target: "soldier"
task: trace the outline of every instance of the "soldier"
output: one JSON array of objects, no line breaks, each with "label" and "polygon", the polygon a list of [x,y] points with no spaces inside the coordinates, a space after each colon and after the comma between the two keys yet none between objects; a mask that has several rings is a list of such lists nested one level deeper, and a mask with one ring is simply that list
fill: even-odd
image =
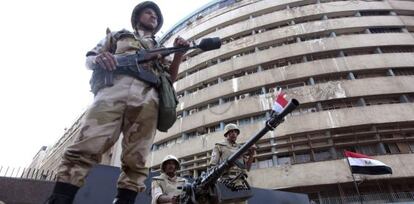
[{"label": "soldier", "polygon": [[[228,158],[242,146],[236,143],[237,138],[240,133],[240,129],[234,124],[230,123],[225,126],[224,131],[225,141],[221,143],[216,143],[213,149],[210,162],[210,166],[214,166],[218,165],[224,161]],[[254,150],[257,148],[253,146],[249,150],[242,158],[237,161],[235,166],[233,166],[226,172],[223,175],[219,180],[219,182],[227,183],[227,184],[232,186],[233,189],[242,188],[245,184],[247,176],[247,171],[249,171],[254,158]]]},{"label": "soldier", "polygon": [[[117,184],[117,194],[113,204],[133,204],[138,193],[145,190],[144,181],[148,174],[148,169],[145,165],[156,131],[158,116],[158,107],[159,101],[157,88],[129,74],[116,72],[116,64],[115,55],[122,55],[134,53],[141,49],[150,49],[158,46],[154,36],[160,29],[163,23],[163,17],[159,8],[156,4],[150,1],[145,1],[135,7],[132,14],[131,21],[134,32],[123,30],[116,32],[107,32],[107,36],[92,50],[87,53],[87,66],[95,72],[91,80],[92,90],[95,95],[94,102],[85,113],[74,143],[65,150],[62,161],[58,169],[57,181],[52,194],[46,203],[53,204],[71,204],[79,187],[83,185],[86,176],[91,167],[101,161],[101,155],[111,147],[118,139],[122,131],[123,134],[121,160],[121,172]],[[156,76],[163,70],[169,73],[173,82],[176,78],[178,70],[184,53],[175,53],[172,62],[162,59],[156,62],[149,62],[141,66]],[[115,70],[113,80],[113,86],[103,86],[104,76],[95,76],[96,71],[103,71],[99,69],[108,70]],[[189,42],[179,37],[174,40],[174,46],[189,46]]]},{"label": "soldier", "polygon": [[182,190],[179,190],[178,187],[182,187],[185,183],[186,179],[176,176],[176,171],[179,169],[180,165],[178,160],[175,156],[171,155],[167,155],[163,160],[161,164],[161,175],[153,178],[151,190],[152,198],[152,204],[174,204],[179,203],[179,196],[182,192]]}]

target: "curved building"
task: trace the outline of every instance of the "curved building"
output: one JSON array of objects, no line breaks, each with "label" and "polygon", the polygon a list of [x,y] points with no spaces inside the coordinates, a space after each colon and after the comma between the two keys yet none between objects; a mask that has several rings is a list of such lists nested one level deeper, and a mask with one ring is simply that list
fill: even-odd
[{"label": "curved building", "polygon": [[242,133],[238,141],[243,142],[262,128],[271,108],[274,87],[282,87],[289,97],[298,99],[302,104],[275,131],[267,134],[257,143],[258,149],[249,179],[254,187],[286,190],[307,193],[315,203],[338,202],[358,202],[351,174],[343,155],[344,149],[369,155],[391,166],[395,172],[391,175],[371,176],[355,176],[361,193],[365,200],[377,201],[395,198],[413,199],[414,181],[414,2],[399,0],[236,0],[222,0],[212,2],[180,22],[161,39],[168,47],[177,36],[196,41],[206,37],[221,37],[223,44],[221,49],[203,53],[196,51],[189,52],[179,71],[178,81],[174,85],[179,96],[178,119],[172,128],[166,133],[157,133],[149,165],[157,171],[163,157],[173,153],[182,163],[181,173],[197,177],[207,166],[214,143],[223,141],[223,126],[229,122],[239,124]]}]

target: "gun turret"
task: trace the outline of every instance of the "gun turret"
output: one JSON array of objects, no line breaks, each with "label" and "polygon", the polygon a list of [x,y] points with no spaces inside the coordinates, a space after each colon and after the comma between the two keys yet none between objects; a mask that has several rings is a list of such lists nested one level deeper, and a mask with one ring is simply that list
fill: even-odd
[{"label": "gun turret", "polygon": [[[283,122],[283,118],[297,107],[300,103],[295,99],[292,98],[280,114],[273,111],[270,117],[266,122],[265,127],[252,137],[225,161],[216,167],[210,169],[199,177],[191,183],[186,183],[183,187],[183,193],[180,198],[180,203],[189,204],[197,204],[201,201],[207,201],[210,203],[223,203],[243,200],[247,200],[251,192],[233,192],[224,185],[217,182],[220,177],[233,165],[234,165],[237,159],[242,155],[262,137],[269,131],[275,129],[279,124]],[[222,191],[228,192],[225,197]],[[247,191],[251,189],[243,189]]]}]

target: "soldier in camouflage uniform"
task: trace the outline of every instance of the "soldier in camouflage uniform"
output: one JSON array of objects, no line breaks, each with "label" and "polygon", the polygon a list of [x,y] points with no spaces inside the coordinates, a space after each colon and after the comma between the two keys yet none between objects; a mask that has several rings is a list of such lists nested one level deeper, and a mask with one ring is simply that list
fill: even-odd
[{"label": "soldier in camouflage uniform", "polygon": [[179,196],[183,191],[177,188],[184,186],[186,179],[176,176],[176,171],[179,169],[180,165],[178,160],[175,156],[171,155],[167,155],[163,160],[161,164],[161,175],[153,178],[151,190],[152,198],[152,204],[174,204],[179,203]]},{"label": "soldier in camouflage uniform", "polygon": [[[236,143],[237,138],[240,133],[240,129],[234,124],[230,123],[225,126],[224,131],[225,141],[220,143],[216,143],[213,149],[210,162],[210,166],[216,166],[222,163],[241,147],[241,145]],[[232,185],[237,188],[243,185],[243,182],[246,182],[247,171],[249,171],[254,158],[254,150],[257,148],[253,145],[246,154],[236,162],[238,164],[233,166],[226,172],[223,175],[219,180],[219,182],[227,183],[225,182],[232,180]],[[240,203],[246,203],[244,202],[237,202]]]},{"label": "soldier in camouflage uniform", "polygon": [[[148,169],[145,165],[155,134],[157,125],[159,97],[156,87],[151,86],[143,81],[126,74],[114,74],[113,81],[114,86],[106,87],[102,86],[104,79],[100,77],[92,79],[92,90],[95,95],[94,102],[86,112],[74,143],[66,149],[61,163],[58,169],[57,182],[53,192],[46,203],[53,204],[71,204],[77,191],[82,184],[90,168],[101,161],[101,155],[114,145],[123,132],[121,162],[121,172],[117,184],[118,193],[113,203],[120,204],[133,204],[137,193],[145,190],[144,181],[148,174]],[[95,71],[98,69],[113,70],[117,69],[114,55],[132,54],[141,49],[149,49],[159,46],[154,37],[156,32],[160,30],[164,19],[159,8],[154,2],[147,1],[139,4],[133,10],[131,21],[134,32],[124,30],[117,32],[107,32],[107,36],[92,50],[87,53],[87,67]],[[156,75],[160,69],[166,70],[171,76],[172,82],[176,79],[178,68],[184,53],[176,53],[172,62],[161,58],[158,62],[148,62],[141,66]],[[189,46],[188,41],[178,37],[174,42],[174,46]]]}]

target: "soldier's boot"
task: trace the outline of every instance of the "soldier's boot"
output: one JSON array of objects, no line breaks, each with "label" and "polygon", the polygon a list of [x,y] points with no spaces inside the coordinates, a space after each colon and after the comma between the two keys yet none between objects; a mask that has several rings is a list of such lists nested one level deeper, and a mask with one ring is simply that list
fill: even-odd
[{"label": "soldier's boot", "polygon": [[77,191],[78,191],[79,187],[68,183],[58,182],[56,182],[51,196],[46,200],[45,204],[72,204]]},{"label": "soldier's boot", "polygon": [[137,192],[128,189],[124,189],[118,188],[117,191],[117,195],[114,200],[113,203],[114,204],[133,204],[135,203],[136,195],[137,197]]}]

